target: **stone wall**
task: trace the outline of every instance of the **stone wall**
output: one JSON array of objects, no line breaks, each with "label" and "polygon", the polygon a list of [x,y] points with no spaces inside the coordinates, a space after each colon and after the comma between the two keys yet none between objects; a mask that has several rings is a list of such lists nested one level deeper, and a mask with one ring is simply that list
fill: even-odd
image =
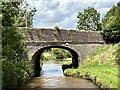
[{"label": "stone wall", "polygon": [[26,41],[31,42],[35,41],[34,42],[38,41],[43,42],[62,42],[77,43],[103,43],[104,41],[100,33],[101,32],[89,31],[90,32],[85,31],[71,30],[62,30],[64,29],[60,30],[48,29],[44,29],[40,28],[38,29],[32,28],[34,29],[27,28],[26,30],[25,27],[23,31],[26,37]]},{"label": "stone wall", "polygon": [[28,49],[29,56],[31,59],[35,52],[36,52],[40,49],[44,47],[51,46],[62,46],[70,48],[74,50],[79,55],[79,59],[82,60],[88,55],[95,49],[99,46],[104,43],[104,41],[100,32],[94,31],[88,31],[90,32],[85,31],[69,30],[62,30],[64,29],[60,30],[47,29],[37,28],[39,29],[32,28],[34,29],[27,28],[25,28],[21,31],[24,33],[26,40],[26,45]]}]

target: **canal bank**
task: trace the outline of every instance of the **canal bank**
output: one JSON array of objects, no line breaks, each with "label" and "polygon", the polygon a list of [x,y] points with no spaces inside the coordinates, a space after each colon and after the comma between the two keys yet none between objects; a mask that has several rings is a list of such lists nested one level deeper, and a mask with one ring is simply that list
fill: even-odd
[{"label": "canal bank", "polygon": [[22,87],[21,86],[21,90],[22,88],[27,89],[27,88],[34,89],[49,88],[92,88],[90,89],[94,88],[96,90],[100,90],[99,88],[90,81],[78,78],[68,77],[67,77],[63,75],[62,66],[62,62],[50,61],[46,61],[48,62],[44,62],[42,70],[42,73],[40,77],[34,77],[27,83]]},{"label": "canal bank", "polygon": [[120,50],[120,44],[105,44],[103,45],[94,51],[87,57],[86,58],[83,62],[81,62],[79,67],[76,69],[69,69],[65,70],[64,74],[68,76],[82,78],[89,80],[96,84],[97,86],[105,90],[107,89],[108,90],[120,90],[120,81],[119,72],[120,66],[119,62],[120,58],[119,60]]}]

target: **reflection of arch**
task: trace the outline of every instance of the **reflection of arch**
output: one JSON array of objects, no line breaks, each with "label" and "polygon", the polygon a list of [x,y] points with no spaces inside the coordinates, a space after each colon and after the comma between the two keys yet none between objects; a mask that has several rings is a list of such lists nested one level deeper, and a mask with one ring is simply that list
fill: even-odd
[{"label": "reflection of arch", "polygon": [[34,62],[34,76],[39,76],[40,74],[41,69],[40,66],[40,57],[43,52],[47,49],[52,48],[60,48],[68,50],[71,54],[72,56],[72,67],[74,68],[78,68],[78,55],[73,49],[63,46],[46,46],[48,47],[44,47],[36,51],[32,58]]}]

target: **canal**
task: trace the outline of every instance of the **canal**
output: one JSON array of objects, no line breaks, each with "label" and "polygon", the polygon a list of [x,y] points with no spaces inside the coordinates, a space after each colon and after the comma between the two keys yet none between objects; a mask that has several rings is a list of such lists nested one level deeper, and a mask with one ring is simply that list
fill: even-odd
[{"label": "canal", "polygon": [[25,84],[22,88],[30,88],[34,89],[47,88],[94,88],[96,90],[100,90],[99,88],[90,81],[78,78],[71,77],[67,77],[63,75],[61,62],[59,61],[46,61],[48,62],[44,62],[42,70],[41,74],[42,73],[40,77],[33,77],[29,82]]}]

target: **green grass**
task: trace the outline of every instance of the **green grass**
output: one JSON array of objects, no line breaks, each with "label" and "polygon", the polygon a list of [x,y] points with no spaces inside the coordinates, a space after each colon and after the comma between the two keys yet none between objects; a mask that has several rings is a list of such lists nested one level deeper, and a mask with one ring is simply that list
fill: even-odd
[{"label": "green grass", "polygon": [[65,70],[64,74],[67,75],[73,76],[76,77],[80,77],[91,80],[99,86],[99,87],[104,88],[116,88],[120,87],[118,83],[118,78],[120,81],[120,77],[118,77],[118,66],[116,62],[116,54],[118,54],[117,49],[118,51],[118,47],[120,48],[118,44],[112,45],[111,44],[107,45],[105,44],[103,45],[94,51],[87,57],[86,58],[86,59],[82,61],[84,62],[81,62],[79,68],[77,69],[69,69]]},{"label": "green grass", "polygon": [[64,61],[63,60],[62,65],[69,65],[73,62],[71,61]]}]

